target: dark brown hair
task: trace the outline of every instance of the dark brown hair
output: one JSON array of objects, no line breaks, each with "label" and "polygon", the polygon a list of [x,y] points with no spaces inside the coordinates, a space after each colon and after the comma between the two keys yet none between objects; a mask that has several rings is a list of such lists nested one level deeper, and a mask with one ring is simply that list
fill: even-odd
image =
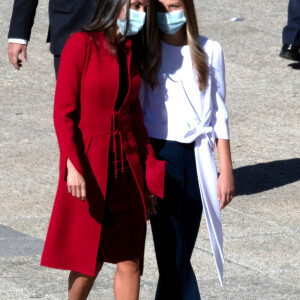
[{"label": "dark brown hair", "polygon": [[109,41],[111,46],[111,50],[114,55],[115,53],[115,45],[125,40],[125,37],[120,37],[118,38],[116,34],[117,30],[117,20],[122,11],[125,3],[127,7],[126,11],[127,29],[129,22],[129,8],[130,0],[98,0],[95,9],[94,13],[92,17],[87,25],[83,27],[82,31],[89,32],[104,32],[104,34]]},{"label": "dark brown hair", "polygon": [[[99,0],[96,6],[95,11],[88,25],[83,28],[82,31],[89,32],[98,32],[103,31],[110,44],[110,50],[112,54],[116,55],[116,46],[120,45],[126,38],[127,30],[129,26],[129,16],[130,0]],[[136,35],[130,37],[132,41],[132,57],[138,68],[141,76],[153,87],[157,76],[151,76],[148,71],[154,68],[157,56],[155,51],[147,41],[147,33],[156,21],[156,14],[154,6],[155,0],[150,0],[146,17],[146,26]],[[127,28],[125,33],[125,37],[118,37],[116,33],[117,31],[117,20],[125,4],[126,4],[126,16]]]},{"label": "dark brown hair", "polygon": [[195,10],[194,1],[192,0],[181,0],[183,4],[184,8],[185,16],[187,20],[186,27],[187,42],[189,46],[190,50],[193,67],[196,73],[198,80],[199,88],[201,91],[206,89],[207,85],[208,77],[208,71],[209,73],[206,54],[203,49],[199,43],[199,33],[197,19]]},{"label": "dark brown hair", "polygon": [[[180,0],[183,4],[185,16],[187,21],[185,25],[184,24],[186,31],[185,31],[187,42],[189,46],[193,67],[197,77],[198,81],[199,88],[201,91],[206,89],[207,85],[209,68],[208,67],[206,54],[203,49],[199,43],[199,36],[198,25],[196,15],[195,8],[193,0]],[[156,21],[148,30],[148,38],[150,46],[151,52],[156,55],[156,59],[152,59],[151,70],[150,68],[147,76],[152,79],[150,81],[157,85],[157,76],[159,68],[161,64],[161,43],[159,37],[158,27]],[[158,0],[155,0],[155,10],[157,11]],[[155,87],[151,85],[152,89]],[[155,81],[152,81],[154,77]]]},{"label": "dark brown hair", "polygon": [[147,12],[146,27],[144,32],[145,36],[145,42],[147,50],[146,59],[147,63],[145,67],[141,71],[141,75],[149,84],[153,90],[157,83],[157,76],[161,63],[161,59],[160,55],[161,51],[161,46],[158,29],[157,24],[157,19],[156,15],[157,7],[157,0],[150,0]]}]

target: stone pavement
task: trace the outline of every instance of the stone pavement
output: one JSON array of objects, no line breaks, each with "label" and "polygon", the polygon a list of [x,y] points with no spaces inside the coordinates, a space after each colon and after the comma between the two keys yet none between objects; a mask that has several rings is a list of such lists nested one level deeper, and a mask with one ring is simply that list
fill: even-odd
[{"label": "stone pavement", "polygon": [[[204,219],[203,219],[192,260],[203,299],[300,299],[300,220],[299,216],[300,166],[299,132],[300,124],[300,74],[299,65],[277,57],[281,46],[281,31],[286,22],[288,0],[249,1],[235,0],[196,0],[201,33],[219,41],[223,47],[226,61],[228,94],[227,105],[230,113],[231,141],[237,188],[237,197],[223,213],[225,264],[223,289],[219,284]],[[67,272],[39,267],[39,262],[54,198],[58,174],[58,150],[52,122],[52,110],[55,81],[51,55],[45,42],[47,30],[47,0],[41,0],[39,6],[28,52],[29,60],[19,73],[8,63],[6,51],[7,43],[6,38],[13,1],[2,1],[0,13],[0,125],[0,281],[0,299],[67,299]],[[149,226],[146,249],[145,272],[142,278],[140,300],[154,299],[157,272],[150,227]],[[96,282],[89,299],[113,299],[112,287],[114,272],[114,265],[105,265]],[[239,22],[231,22],[232,17],[244,18]]]}]

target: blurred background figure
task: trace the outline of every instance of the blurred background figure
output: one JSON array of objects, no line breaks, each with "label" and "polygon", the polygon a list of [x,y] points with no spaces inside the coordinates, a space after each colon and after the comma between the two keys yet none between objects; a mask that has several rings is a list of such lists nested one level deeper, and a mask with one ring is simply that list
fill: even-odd
[{"label": "blurred background figure", "polygon": [[290,0],[288,8],[288,24],[284,27],[282,36],[283,44],[280,54],[280,56],[287,59],[299,61],[300,59],[300,0]]},{"label": "blurred background figure", "polygon": [[[61,53],[64,46],[71,33],[75,32],[86,24],[92,15],[95,8],[96,0],[71,0],[67,1],[57,0],[49,0],[49,26],[47,42],[50,42],[50,50],[54,57],[54,64],[56,75],[59,67]],[[27,61],[27,45],[31,35],[31,31],[34,21],[38,0],[14,0],[13,10],[9,30],[8,37],[9,39],[8,52],[9,60],[18,71],[22,65],[22,61]]]}]

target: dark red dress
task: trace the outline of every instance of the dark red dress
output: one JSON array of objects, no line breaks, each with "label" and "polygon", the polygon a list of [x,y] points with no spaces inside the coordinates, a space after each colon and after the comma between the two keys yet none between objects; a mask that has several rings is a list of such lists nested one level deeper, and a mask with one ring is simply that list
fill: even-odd
[{"label": "dark red dress", "polygon": [[[115,148],[120,149],[120,140],[117,135],[111,144],[109,162],[108,181],[100,242],[98,253],[98,261],[114,263],[137,258],[143,258],[145,241],[146,228],[144,220],[143,209],[143,204],[140,193],[127,160],[123,152],[118,151],[114,152],[114,142],[116,143]],[[124,102],[128,89],[128,75],[126,65],[126,58],[123,47],[121,45],[118,50],[119,68],[119,88],[118,95],[115,106],[115,111],[118,111]]]}]

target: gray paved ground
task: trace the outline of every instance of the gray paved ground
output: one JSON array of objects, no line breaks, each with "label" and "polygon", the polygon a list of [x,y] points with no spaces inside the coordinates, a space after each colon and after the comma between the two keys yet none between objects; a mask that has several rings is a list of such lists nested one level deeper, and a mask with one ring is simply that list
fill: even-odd
[{"label": "gray paved ground", "polygon": [[[224,287],[219,286],[205,223],[203,220],[192,260],[203,299],[300,299],[300,230],[299,207],[300,151],[299,147],[300,109],[300,91],[299,87],[300,71],[289,66],[291,62],[278,58],[281,42],[281,31],[286,22],[287,0],[250,1],[234,0],[196,0],[201,33],[217,40],[222,44],[225,53],[228,91],[227,104],[230,112],[231,140],[237,187],[237,197],[223,213],[225,262]],[[40,256],[56,189],[58,162],[58,151],[52,123],[52,108],[55,80],[53,75],[52,58],[45,43],[47,27],[47,0],[41,0],[29,48],[29,61],[19,73],[8,64],[6,52],[6,36],[13,1],[2,1],[0,15],[0,152],[0,299],[66,299],[67,282],[67,272],[39,267]],[[154,299],[157,271],[150,230],[149,228],[146,249],[145,273],[142,278],[141,299]],[[113,265],[106,265],[97,280],[89,299],[113,299],[112,286],[114,269]],[[230,22],[231,17],[245,18],[240,22]]]}]

